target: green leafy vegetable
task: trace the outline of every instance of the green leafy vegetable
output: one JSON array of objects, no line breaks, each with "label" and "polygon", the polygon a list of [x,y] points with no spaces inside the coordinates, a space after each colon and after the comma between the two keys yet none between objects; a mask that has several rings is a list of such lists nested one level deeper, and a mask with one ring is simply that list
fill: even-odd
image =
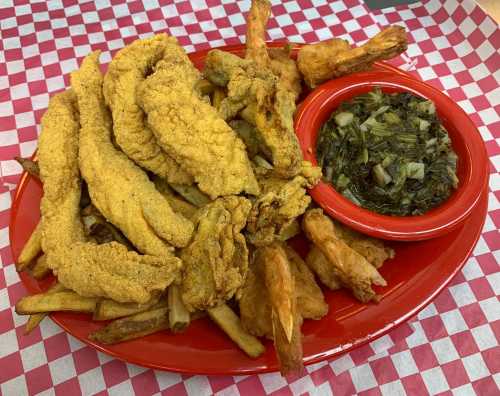
[{"label": "green leafy vegetable", "polygon": [[358,205],[383,214],[404,216],[421,214],[445,201],[460,182],[456,174],[457,164],[457,155],[453,152],[448,134],[438,118],[434,103],[407,93],[384,94],[378,87],[371,92],[358,96],[347,102],[343,102],[321,129],[317,145],[318,160],[324,171],[325,179],[333,184],[339,192]]}]

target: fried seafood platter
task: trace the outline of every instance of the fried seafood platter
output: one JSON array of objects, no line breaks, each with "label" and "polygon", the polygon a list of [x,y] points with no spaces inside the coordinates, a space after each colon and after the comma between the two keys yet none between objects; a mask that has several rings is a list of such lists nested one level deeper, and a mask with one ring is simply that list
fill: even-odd
[{"label": "fried seafood platter", "polygon": [[[354,48],[339,38],[294,49],[290,43],[268,48],[265,42],[266,25],[271,11],[268,1],[254,0],[248,18],[246,47],[242,56],[216,48],[207,53],[200,71],[174,37],[161,34],[133,42],[116,54],[103,75],[97,51],[89,54],[71,75],[71,87],[53,96],[43,117],[36,161],[20,160],[27,171],[41,182],[40,220],[17,259],[17,268],[42,283],[45,292],[23,297],[16,303],[16,313],[29,316],[25,329],[29,334],[50,312],[75,312],[87,314],[93,331],[81,336],[105,351],[108,345],[121,345],[147,336],[161,348],[162,336],[189,350],[193,329],[205,322],[206,337],[222,350],[230,347],[222,334],[251,359],[263,358],[271,362],[275,353],[282,375],[300,373],[303,368],[303,329],[329,315],[338,298],[368,310],[380,301],[380,292],[388,282],[379,271],[386,261],[394,258],[394,250],[382,242],[356,232],[331,219],[312,203],[307,191],[321,180],[321,169],[303,160],[292,122],[302,92],[327,80],[371,67],[375,61],[396,56],[407,48],[404,29],[390,26],[362,46]],[[328,329],[321,330],[323,337],[328,338]]]}]

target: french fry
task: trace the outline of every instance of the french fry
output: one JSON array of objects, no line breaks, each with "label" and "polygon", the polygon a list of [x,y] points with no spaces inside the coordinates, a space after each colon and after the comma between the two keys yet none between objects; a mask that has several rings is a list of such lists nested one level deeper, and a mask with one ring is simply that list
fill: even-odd
[{"label": "french fry", "polygon": [[222,88],[216,87],[213,93],[212,98],[212,106],[218,110],[219,110],[222,101],[226,96],[226,94]]},{"label": "french fry", "polygon": [[[145,304],[127,303],[121,303],[108,299],[103,299],[98,302],[92,319],[98,321],[115,319],[140,313],[146,311],[159,304],[160,295],[152,297],[151,301]],[[167,306],[166,301],[162,306]]]},{"label": "french fry", "polygon": [[42,279],[51,273],[51,269],[49,268],[46,255],[41,255],[36,261],[36,262],[31,271],[32,276],[36,279]]},{"label": "french fry", "polygon": [[168,287],[168,296],[169,318],[170,327],[172,332],[180,332],[186,329],[190,322],[190,313],[186,308],[182,300],[181,294],[178,285],[173,284]]},{"label": "french fry", "polygon": [[208,312],[210,318],[235,342],[249,357],[256,358],[262,354],[265,350],[265,349],[261,342],[255,337],[246,332],[243,327],[239,318],[225,303],[214,308],[209,309]]},{"label": "french fry", "polygon": [[27,267],[32,261],[41,251],[41,223],[38,224],[29,238],[19,256],[17,262],[17,271],[21,271],[27,268]]},{"label": "french fry", "polygon": [[89,339],[105,344],[113,344],[145,336],[169,328],[168,311],[168,307],[162,307],[143,312],[127,317],[115,320],[108,325],[89,335]]},{"label": "french fry", "polygon": [[191,186],[176,184],[170,184],[171,187],[180,195],[187,201],[197,207],[202,207],[211,202],[210,199],[195,186]]},{"label": "french fry", "polygon": [[24,297],[16,303],[15,309],[17,314],[24,315],[57,311],[67,311],[86,312],[90,313],[94,312],[98,299],[91,297],[83,297],[72,291],[60,291],[62,292],[50,293],[43,293]]},{"label": "french fry", "polygon": [[[28,334],[36,328],[48,314],[49,313],[35,313],[37,314],[30,315],[30,316],[25,326],[25,334]],[[50,289],[46,291],[46,294],[50,294],[58,292],[66,290],[65,289],[65,288],[62,284],[58,283],[55,283]]]},{"label": "french fry", "polygon": [[32,176],[36,178],[39,178],[39,167],[37,162],[30,159],[28,159],[20,157],[15,157],[14,159],[21,165],[24,171],[25,171]]}]

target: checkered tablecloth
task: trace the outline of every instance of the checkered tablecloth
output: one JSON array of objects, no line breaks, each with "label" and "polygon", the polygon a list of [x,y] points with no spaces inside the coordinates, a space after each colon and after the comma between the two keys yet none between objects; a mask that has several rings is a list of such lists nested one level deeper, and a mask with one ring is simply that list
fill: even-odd
[{"label": "checkered tablecloth", "polygon": [[164,31],[176,36],[188,51],[244,41],[246,13],[250,2],[209,0],[175,1],[149,0],[128,2],[103,0],[91,1],[42,1],[0,0],[0,259],[0,395],[42,394],[75,395],[82,394],[139,395],[162,394],[176,395],[291,394],[346,395],[356,393],[367,395],[474,395],[494,395],[500,393],[500,303],[498,297],[500,290],[500,146],[500,30],[497,24],[470,0],[430,1],[372,12],[359,0],[333,1],[320,0],[274,1],[268,33],[270,39],[286,39],[296,42],[312,42],[338,36],[359,44],[377,33],[383,25],[403,24],[411,34],[407,57],[394,61],[399,65],[414,63],[415,71],[421,78],[446,92],[472,117],[485,141],[490,160],[489,211],[481,238],[463,270],[435,300],[416,317],[380,339],[339,358],[307,367],[307,375],[290,382],[276,374],[213,377],[182,375],[146,369],[110,358],[81,343],[48,320],[29,336],[23,336],[24,319],[13,312],[15,301],[26,293],[15,270],[9,244],[8,231],[10,206],[21,169],[13,159],[14,155],[29,156],[35,151],[40,119],[51,94],[68,86],[70,73],[91,50],[102,49],[105,62],[118,49],[137,38]]}]

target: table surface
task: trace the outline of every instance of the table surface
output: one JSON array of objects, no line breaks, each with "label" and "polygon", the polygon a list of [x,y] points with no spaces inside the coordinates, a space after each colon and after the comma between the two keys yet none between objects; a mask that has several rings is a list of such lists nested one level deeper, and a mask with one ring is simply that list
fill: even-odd
[{"label": "table surface", "polygon": [[270,39],[286,39],[296,42],[313,42],[339,36],[359,45],[387,24],[401,24],[409,31],[410,44],[406,55],[393,61],[400,67],[413,67],[416,75],[447,93],[471,116],[484,140],[490,159],[489,211],[481,238],[463,270],[435,300],[417,316],[384,337],[339,358],[308,366],[304,377],[286,380],[276,373],[248,376],[195,376],[161,372],[127,364],[95,351],[64,332],[49,319],[29,336],[23,335],[24,319],[13,312],[14,303],[26,293],[15,270],[8,240],[9,213],[15,187],[22,173],[13,156],[30,156],[36,148],[40,118],[47,106],[49,95],[69,86],[69,75],[90,50],[101,49],[103,61],[108,62],[115,51],[137,38],[164,31],[178,37],[181,44],[189,51],[243,42],[245,32],[245,17],[249,7],[249,1],[133,1],[93,2],[57,1],[32,3],[17,0],[0,2],[0,266],[0,395],[44,394],[175,395],[291,394],[346,395],[356,393],[366,395],[440,394],[445,395],[498,395],[500,383],[500,269],[500,116],[500,30],[498,24],[471,0],[432,0],[380,10],[369,10],[361,0],[329,1],[324,0],[274,1],[268,33]]}]

